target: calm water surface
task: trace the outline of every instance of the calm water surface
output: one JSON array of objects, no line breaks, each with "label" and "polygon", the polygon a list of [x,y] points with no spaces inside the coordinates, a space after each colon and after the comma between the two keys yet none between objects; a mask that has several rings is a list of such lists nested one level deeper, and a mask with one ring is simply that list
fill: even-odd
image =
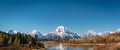
[{"label": "calm water surface", "polygon": [[98,46],[87,46],[89,45],[85,46],[86,45],[82,46],[76,45],[72,46],[74,45],[69,45],[61,43],[53,42],[42,42],[46,45],[44,46],[48,46],[49,47],[45,50],[92,50],[96,47]]}]

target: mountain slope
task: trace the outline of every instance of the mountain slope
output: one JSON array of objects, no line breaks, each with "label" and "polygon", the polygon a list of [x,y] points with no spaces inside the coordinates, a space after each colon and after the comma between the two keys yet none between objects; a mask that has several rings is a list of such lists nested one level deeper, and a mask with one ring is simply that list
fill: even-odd
[{"label": "mountain slope", "polygon": [[32,37],[35,37],[36,36],[40,39],[44,39],[44,35],[43,37],[42,33],[38,32],[37,30],[33,30],[33,31],[29,33]]},{"label": "mountain slope", "polygon": [[98,37],[98,35],[95,31],[91,30],[87,30],[89,31],[85,34],[85,36],[92,38]]},{"label": "mountain slope", "polygon": [[73,38],[81,38],[75,33],[71,32],[68,30],[63,26],[58,26],[54,31],[50,32],[47,36],[49,38],[56,39],[60,39]]},{"label": "mountain slope", "polygon": [[15,30],[10,30],[6,33],[11,34],[17,34],[17,31]]}]

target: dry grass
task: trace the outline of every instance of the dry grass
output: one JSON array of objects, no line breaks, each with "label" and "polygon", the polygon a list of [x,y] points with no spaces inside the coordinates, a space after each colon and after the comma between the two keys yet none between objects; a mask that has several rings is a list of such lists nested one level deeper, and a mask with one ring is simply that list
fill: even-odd
[{"label": "dry grass", "polygon": [[120,42],[118,43],[110,43],[96,47],[94,50],[120,50]]}]

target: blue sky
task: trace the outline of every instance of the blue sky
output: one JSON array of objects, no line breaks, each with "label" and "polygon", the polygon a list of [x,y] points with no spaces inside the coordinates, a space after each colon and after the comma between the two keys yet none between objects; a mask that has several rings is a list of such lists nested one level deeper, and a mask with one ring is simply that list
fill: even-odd
[{"label": "blue sky", "polygon": [[61,25],[66,27],[71,31],[78,33],[84,33],[91,29],[96,31],[99,32],[110,31],[114,31],[120,28],[120,1],[116,0],[83,0],[0,0],[0,30],[4,31],[11,30],[16,30],[24,32],[29,32],[35,29],[43,33],[47,33],[51,31],[57,27],[57,26]]}]

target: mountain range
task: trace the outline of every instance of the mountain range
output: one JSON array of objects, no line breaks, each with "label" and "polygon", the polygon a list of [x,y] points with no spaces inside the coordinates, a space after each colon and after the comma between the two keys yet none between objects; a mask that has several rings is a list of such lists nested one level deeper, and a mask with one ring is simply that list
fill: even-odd
[{"label": "mountain range", "polygon": [[[46,34],[42,34],[42,33],[36,30],[34,30],[30,32],[26,33],[27,34],[28,34],[34,37],[36,36],[40,39],[64,39],[77,38],[85,37],[86,36],[91,38],[95,38],[99,37],[108,36],[112,34],[113,33],[115,32],[109,32],[110,31],[102,32],[98,32],[98,33],[92,30],[88,30],[88,32],[87,32],[83,35],[78,34],[70,31],[67,29],[65,29],[67,28],[63,26],[59,26],[51,32]],[[7,33],[11,34],[15,34],[18,32],[15,30],[10,30],[8,31],[7,32]],[[119,28],[116,32],[120,32],[120,30]]]}]

